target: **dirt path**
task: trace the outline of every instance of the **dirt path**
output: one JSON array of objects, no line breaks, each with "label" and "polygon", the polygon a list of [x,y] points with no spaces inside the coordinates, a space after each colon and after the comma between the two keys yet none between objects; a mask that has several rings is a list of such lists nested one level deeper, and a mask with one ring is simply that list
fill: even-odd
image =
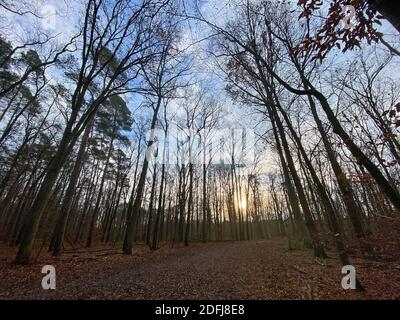
[{"label": "dirt path", "polygon": [[[398,261],[372,262],[353,260],[362,283],[368,289],[367,293],[358,293],[346,291],[341,288],[341,268],[336,259],[328,259],[323,263],[314,261],[310,252],[305,250],[288,252],[284,242],[279,240],[215,243],[205,245],[195,244],[188,248],[162,249],[152,254],[142,248],[144,252],[131,256],[124,256],[113,250],[94,252],[87,254],[68,254],[58,260],[46,257],[32,266],[11,266],[9,258],[3,258],[0,265],[0,298],[5,299],[25,298],[32,299],[300,299],[304,298],[309,299],[400,298],[400,269]],[[57,277],[57,290],[50,291],[41,290],[41,280],[44,275],[39,272],[44,264],[51,264],[56,267]]]}]

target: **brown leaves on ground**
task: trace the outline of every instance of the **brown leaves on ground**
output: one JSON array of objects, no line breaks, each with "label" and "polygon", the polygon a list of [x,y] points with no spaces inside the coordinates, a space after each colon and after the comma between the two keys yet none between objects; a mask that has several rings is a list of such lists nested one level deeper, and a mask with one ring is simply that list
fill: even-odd
[{"label": "brown leaves on ground", "polygon": [[[37,263],[27,266],[18,266],[10,264],[13,253],[10,248],[0,248],[0,255],[2,259],[0,263],[0,299],[7,299],[400,299],[400,267],[398,257],[392,256],[386,259],[374,260],[365,260],[358,257],[352,257],[352,263],[356,268],[358,277],[367,291],[362,293],[342,289],[341,284],[342,275],[340,262],[333,256],[325,261],[316,261],[309,250],[288,251],[285,240],[263,240],[261,241],[212,243],[204,244],[193,244],[189,247],[170,248],[165,246],[152,254],[145,246],[137,245],[133,256],[124,256],[116,248],[104,247],[97,247],[89,252],[82,250],[66,253],[62,258],[54,258],[44,255]],[[41,269],[46,263],[56,266],[57,284],[56,290],[42,290],[41,285]]]}]

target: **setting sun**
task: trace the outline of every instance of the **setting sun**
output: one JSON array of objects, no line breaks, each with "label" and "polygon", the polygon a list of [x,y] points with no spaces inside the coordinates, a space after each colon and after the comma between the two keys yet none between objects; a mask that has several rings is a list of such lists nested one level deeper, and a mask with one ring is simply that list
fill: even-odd
[{"label": "setting sun", "polygon": [[247,206],[246,198],[245,197],[241,197],[238,202],[237,205],[238,209],[242,210],[246,210]]}]

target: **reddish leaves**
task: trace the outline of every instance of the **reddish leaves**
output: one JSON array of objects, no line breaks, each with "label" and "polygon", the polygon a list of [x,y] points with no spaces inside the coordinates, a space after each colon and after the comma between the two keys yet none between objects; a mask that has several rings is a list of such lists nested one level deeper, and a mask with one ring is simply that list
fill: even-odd
[{"label": "reddish leaves", "polygon": [[[330,51],[334,48],[340,49],[344,52],[359,47],[361,41],[365,40],[369,43],[380,41],[382,34],[376,31],[374,24],[381,24],[379,20],[383,18],[375,10],[371,8],[368,1],[362,0],[333,0],[330,4],[327,18],[322,28],[318,30],[316,34],[307,38],[296,50],[297,54],[310,51],[315,52],[314,59],[322,61]],[[299,0],[298,5],[302,7],[303,11],[300,15],[299,19],[310,19],[312,14],[317,10],[321,8],[323,1],[319,0]],[[343,28],[344,21],[350,22],[344,17],[351,17],[345,14],[344,9],[347,6],[352,6],[355,10],[354,24],[353,28]]]},{"label": "reddish leaves", "polygon": [[[48,257],[40,263],[55,264],[57,273],[57,289],[51,292],[40,289],[41,265],[18,267],[1,262],[0,267],[0,297],[8,299],[20,298],[47,299],[217,299],[394,299],[400,298],[400,277],[396,256],[386,254],[391,260],[386,259],[381,263],[375,260],[365,260],[357,256],[352,256],[352,261],[367,292],[359,293],[341,288],[341,266],[338,259],[331,253],[331,258],[322,263],[313,259],[311,250],[287,250],[287,239],[241,242],[211,243],[204,245],[196,245],[186,248],[181,247],[174,249],[164,247],[154,253],[144,252],[141,247],[140,256],[106,255],[94,252],[88,253],[80,252],[73,258],[58,260]],[[384,245],[390,244],[386,235]],[[399,249],[394,242],[393,247]],[[381,246],[375,250],[380,251]]]}]

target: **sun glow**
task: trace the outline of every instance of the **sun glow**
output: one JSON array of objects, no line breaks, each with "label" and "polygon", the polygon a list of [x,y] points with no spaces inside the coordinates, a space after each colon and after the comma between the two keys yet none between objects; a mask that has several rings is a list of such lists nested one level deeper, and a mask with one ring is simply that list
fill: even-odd
[{"label": "sun glow", "polygon": [[246,210],[247,206],[247,203],[245,198],[243,197],[241,197],[238,202],[238,208],[241,210]]}]

